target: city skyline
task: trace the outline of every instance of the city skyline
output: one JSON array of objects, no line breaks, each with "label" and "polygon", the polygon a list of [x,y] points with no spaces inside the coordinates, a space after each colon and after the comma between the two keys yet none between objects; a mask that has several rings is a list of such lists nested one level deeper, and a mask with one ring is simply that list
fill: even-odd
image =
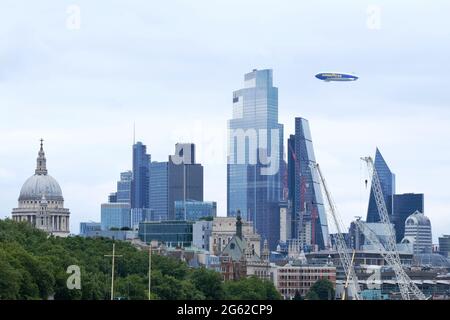
[{"label": "city skyline", "polygon": [[[293,118],[304,116],[311,124],[317,161],[321,164],[346,225],[356,216],[365,216],[367,212],[368,194],[364,187],[365,168],[358,157],[373,154],[378,145],[398,179],[397,193],[412,191],[425,194],[425,211],[433,226],[434,242],[450,228],[448,193],[445,182],[450,178],[448,146],[449,99],[445,92],[447,65],[443,62],[450,49],[439,39],[445,32],[437,23],[429,20],[417,22],[413,17],[422,11],[432,12],[435,20],[446,11],[429,5],[382,3],[381,30],[370,30],[366,25],[368,1],[349,9],[332,4],[318,9],[308,5],[282,5],[275,10],[264,3],[252,14],[248,3],[242,9],[256,24],[237,36],[232,35],[246,25],[243,13],[237,13],[235,26],[231,26],[215,16],[216,11],[203,2],[204,8],[192,3],[184,9],[199,17],[200,22],[190,24],[186,31],[177,35],[184,25],[177,21],[172,27],[150,10],[144,10],[131,28],[114,29],[121,42],[130,41],[130,49],[117,48],[109,37],[112,33],[90,18],[100,14],[102,7],[81,1],[82,23],[79,31],[65,29],[65,7],[54,8],[56,13],[49,13],[42,9],[34,16],[18,14],[28,21],[20,29],[11,19],[14,6],[0,14],[6,27],[0,33],[14,39],[12,45],[0,45],[0,58],[9,66],[1,72],[0,105],[5,115],[1,121],[0,218],[9,217],[11,208],[15,207],[21,184],[32,172],[37,142],[42,136],[46,141],[46,151],[52,171],[64,190],[65,203],[71,210],[71,231],[77,234],[79,221],[99,220],[100,205],[115,186],[118,173],[131,169],[132,122],[136,122],[137,138],[146,144],[155,161],[165,161],[175,142],[186,141],[195,143],[199,149],[199,162],[205,166],[205,199],[217,201],[218,216],[226,215],[226,133],[226,122],[232,115],[231,92],[240,86],[242,74],[257,69],[272,68],[276,75],[276,85],[279,89],[279,122],[285,126],[283,139],[294,133]],[[328,69],[355,71],[361,78],[355,83],[323,83],[313,77],[318,71]],[[143,17],[151,16],[150,23],[162,24],[164,35],[149,32]],[[201,39],[209,39],[215,31],[226,39],[207,45],[193,38],[200,32]],[[91,53],[84,50],[98,37],[103,37],[107,49],[93,46]],[[308,36],[306,30],[313,19],[324,23],[320,26],[315,25],[315,37]],[[176,57],[166,54],[191,42],[195,44]],[[133,6],[129,5],[123,10],[126,14],[118,19],[133,20]],[[149,38],[163,46],[147,57],[153,47],[144,44]],[[244,40],[259,28],[270,33],[263,38],[257,31],[246,46]],[[339,39],[345,44],[336,48],[334,33],[350,35]],[[343,23],[329,30],[335,13]],[[211,33],[202,30],[202,22],[211,24]],[[223,13],[232,9],[233,4],[219,6]],[[156,11],[169,11],[170,5],[161,5]],[[178,9],[169,18],[184,16]],[[131,33],[137,26],[141,29],[135,36]],[[403,39],[401,47],[395,41],[399,36]],[[176,44],[165,43],[165,35]],[[45,10],[54,5],[39,4]],[[108,19],[117,19],[117,10]],[[285,23],[276,27],[282,16]],[[408,34],[412,25],[416,32]],[[262,22],[258,15],[268,18]]]}]

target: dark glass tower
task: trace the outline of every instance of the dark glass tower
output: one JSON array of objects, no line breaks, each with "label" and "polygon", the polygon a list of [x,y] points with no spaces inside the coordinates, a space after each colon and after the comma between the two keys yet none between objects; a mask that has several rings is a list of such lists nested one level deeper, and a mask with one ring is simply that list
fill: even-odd
[{"label": "dark glass tower", "polygon": [[267,239],[270,249],[275,249],[279,239],[279,202],[281,198],[282,190],[280,178],[280,165],[283,154],[283,125],[278,123],[278,88],[273,86],[272,75],[272,70],[255,70],[244,75],[244,88],[233,92],[233,118],[228,122],[229,136],[228,162],[227,169],[227,216],[236,216],[239,209],[243,219],[254,222],[255,229],[261,236],[262,240]]},{"label": "dark glass tower", "polygon": [[392,221],[394,224],[396,235],[396,240],[399,244],[404,237],[405,229],[405,222],[408,217],[412,214],[417,211],[424,213],[424,194],[405,193],[407,194],[395,194],[393,198],[393,212],[394,212]]},{"label": "dark glass tower", "polygon": [[168,166],[168,218],[171,220],[175,220],[175,201],[195,200],[199,201],[203,201],[203,165],[195,163],[195,145],[190,143],[177,143],[175,149],[175,154],[169,157]]},{"label": "dark glass tower", "polygon": [[149,208],[149,168],[151,160],[151,156],[147,153],[146,146],[142,142],[138,142],[133,145],[133,179],[131,183],[131,208]]},{"label": "dark glass tower", "polygon": [[[377,171],[381,186],[387,209],[389,215],[392,215],[393,197],[395,193],[395,174],[391,172],[388,166],[380,152],[377,147],[375,158],[374,165]],[[375,200],[372,187],[371,188],[368,209],[367,217],[366,222],[379,222],[380,220],[377,206]]]},{"label": "dark glass tower", "polygon": [[[405,229],[405,222],[408,217],[416,211],[424,213],[424,194],[407,193],[403,194],[395,194],[395,175],[392,173],[378,148],[376,150],[375,160],[374,164],[379,176],[381,186],[387,209],[390,216],[390,220],[394,225],[397,243],[400,243],[404,237]],[[370,194],[367,218],[367,222],[379,222],[379,216],[372,189],[371,189]]]},{"label": "dark glass tower", "polygon": [[[316,171],[311,169],[311,165],[316,163],[308,119],[296,117],[295,120],[295,135],[291,135],[288,141],[288,165],[289,171],[288,175],[289,197],[293,210],[293,238],[303,237],[307,245],[318,245],[321,250],[329,244],[329,234],[319,178]],[[301,234],[305,232],[309,232],[312,234]],[[306,229],[306,225],[311,226]]]}]

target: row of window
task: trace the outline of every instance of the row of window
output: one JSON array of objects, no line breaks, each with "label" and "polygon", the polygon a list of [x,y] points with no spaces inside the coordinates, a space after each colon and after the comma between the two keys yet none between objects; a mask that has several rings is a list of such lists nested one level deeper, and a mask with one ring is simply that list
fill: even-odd
[{"label": "row of window", "polygon": [[[23,201],[23,203],[32,204],[36,204],[41,202],[42,201],[33,200],[35,201],[29,200],[25,200],[27,201]],[[51,200],[46,202],[52,204],[56,204],[59,202]]]}]

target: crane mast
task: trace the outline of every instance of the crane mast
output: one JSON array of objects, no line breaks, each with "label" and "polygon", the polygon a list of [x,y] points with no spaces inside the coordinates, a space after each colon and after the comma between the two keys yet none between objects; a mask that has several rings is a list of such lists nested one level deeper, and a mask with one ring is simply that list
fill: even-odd
[{"label": "crane mast", "polygon": [[343,229],[341,220],[337,212],[336,207],[330,193],[328,188],[324,177],[318,163],[310,165],[316,169],[326,196],[327,203],[335,226],[337,230],[336,245],[340,260],[345,273],[347,279],[346,284],[350,285],[352,289],[353,295],[354,300],[360,300],[360,296],[359,294],[360,290],[357,277],[354,270],[353,263],[353,259],[350,257],[348,248],[343,235],[342,232]]},{"label": "crane mast", "polygon": [[384,225],[388,232],[388,238],[385,246],[383,246],[374,232],[364,223],[358,220],[356,222],[365,236],[377,249],[382,255],[386,261],[394,270],[397,280],[401,296],[403,300],[408,300],[415,299],[424,300],[427,298],[411,280],[403,269],[397,248],[396,243],[395,235],[392,224],[391,224],[382,191],[378,174],[371,157],[363,157],[362,160],[366,162],[369,170],[369,175],[372,175],[372,187],[373,193],[378,210],[380,220]]}]

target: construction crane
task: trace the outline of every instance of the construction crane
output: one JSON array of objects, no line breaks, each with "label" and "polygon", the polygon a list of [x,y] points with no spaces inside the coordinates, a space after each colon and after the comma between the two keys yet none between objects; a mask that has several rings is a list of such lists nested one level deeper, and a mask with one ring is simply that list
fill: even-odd
[{"label": "construction crane", "polygon": [[[350,279],[350,273],[348,273],[346,279],[345,286],[344,284],[344,289],[342,297],[342,300],[346,300],[346,294],[348,290],[348,287]],[[351,266],[353,266],[356,250],[353,250],[353,252],[351,260]]]},{"label": "construction crane", "polygon": [[[350,258],[349,251],[342,232],[343,226],[341,219],[337,212],[337,210],[328,188],[324,177],[318,163],[314,164],[311,164],[311,167],[316,169],[321,182],[322,187],[325,193],[329,209],[335,226],[337,230],[336,245],[340,260],[346,276],[346,280],[345,287],[347,289],[350,284],[352,291],[354,300],[360,300],[361,298],[359,293],[360,289],[355,271],[353,266],[354,252],[352,258]],[[345,299],[345,291],[343,297]]]},{"label": "construction crane", "polygon": [[386,261],[394,270],[397,280],[401,296],[403,300],[410,300],[415,299],[422,300],[426,300],[425,296],[416,285],[411,280],[404,270],[402,266],[396,244],[395,233],[391,224],[382,191],[378,174],[371,157],[363,157],[362,160],[366,162],[369,172],[369,176],[372,175],[372,187],[373,193],[378,210],[380,221],[384,225],[388,232],[387,240],[384,246],[379,240],[375,233],[364,223],[359,220],[355,221],[366,238],[380,253],[384,257]]}]

